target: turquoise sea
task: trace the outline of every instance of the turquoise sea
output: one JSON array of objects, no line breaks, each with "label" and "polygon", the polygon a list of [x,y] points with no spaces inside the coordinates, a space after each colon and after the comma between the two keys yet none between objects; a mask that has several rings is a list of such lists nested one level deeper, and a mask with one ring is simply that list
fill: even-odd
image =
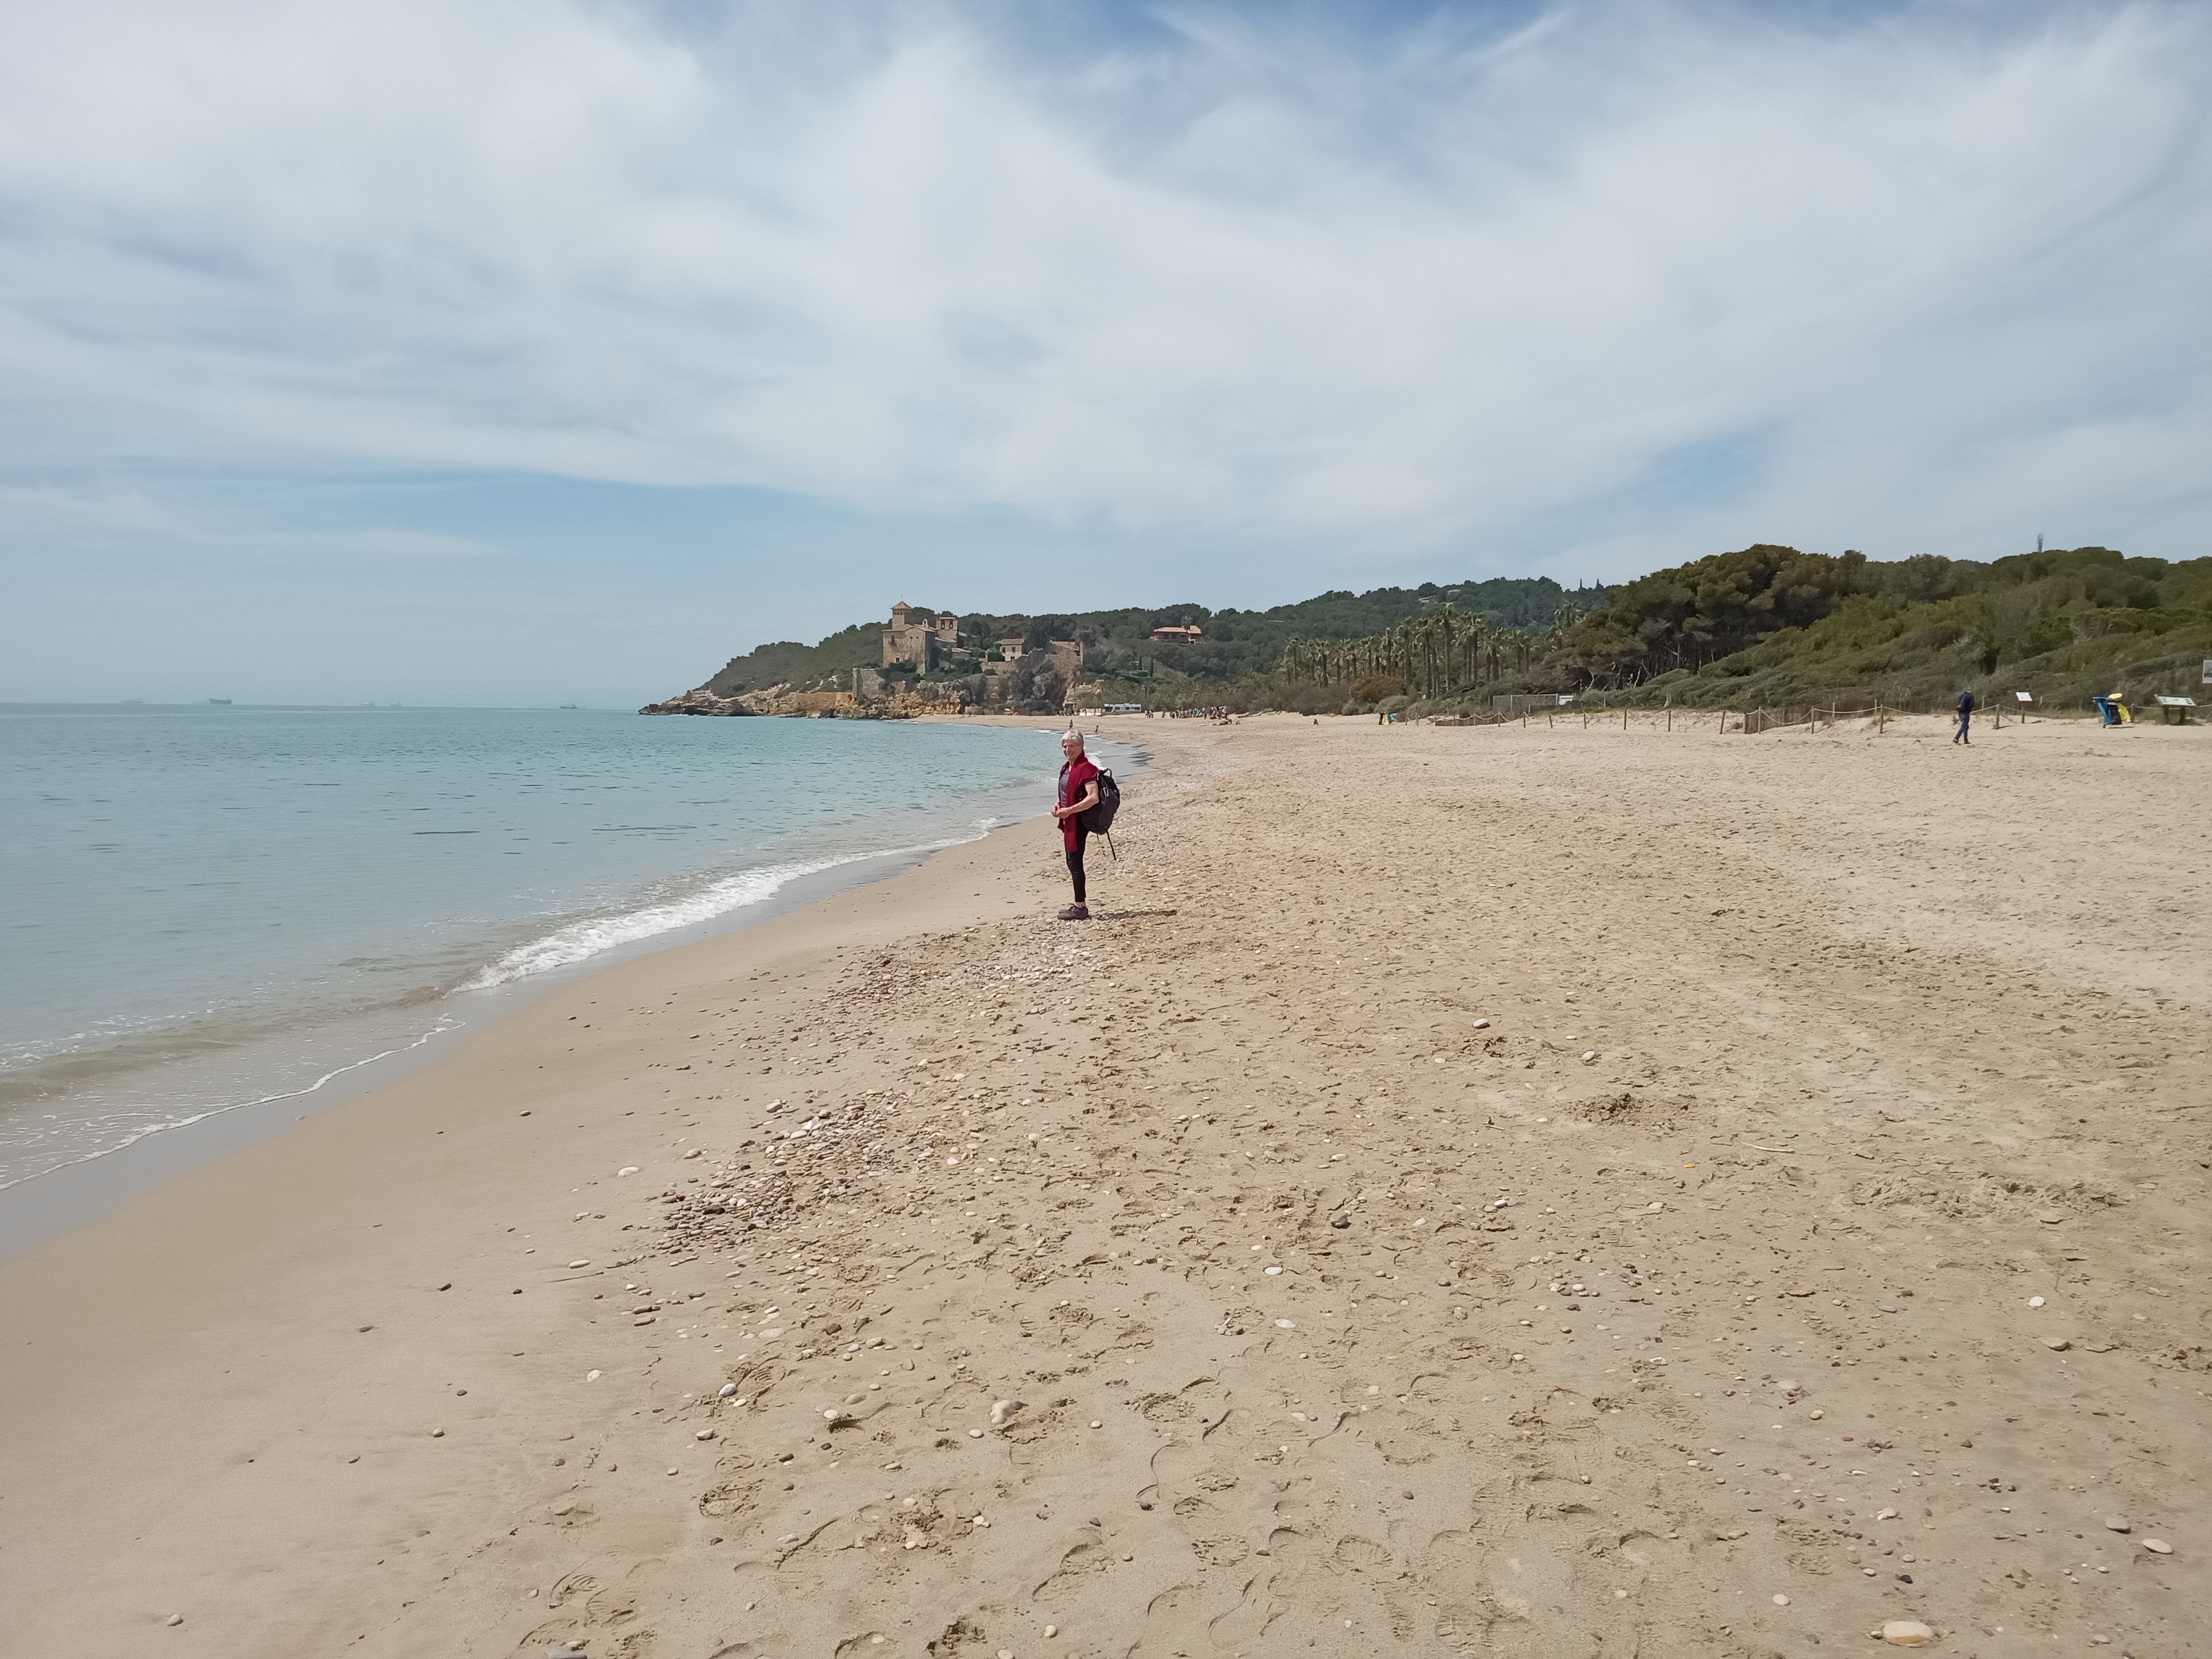
[{"label": "turquoise sea", "polygon": [[532,981],[617,952],[734,924],[805,878],[860,879],[1045,808],[1060,754],[1048,731],[900,722],[639,717],[628,712],[0,705],[0,815],[8,839],[0,902],[0,1187],[246,1105],[329,1097],[370,1061],[422,1048]]}]

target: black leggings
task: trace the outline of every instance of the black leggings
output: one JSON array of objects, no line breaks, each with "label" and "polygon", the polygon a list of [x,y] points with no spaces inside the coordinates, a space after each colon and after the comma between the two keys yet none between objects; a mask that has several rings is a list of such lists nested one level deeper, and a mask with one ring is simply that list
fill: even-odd
[{"label": "black leggings", "polygon": [[1074,845],[1066,852],[1066,860],[1073,880],[1074,902],[1079,905],[1086,902],[1086,883],[1085,866],[1085,848],[1089,831],[1078,827]]}]

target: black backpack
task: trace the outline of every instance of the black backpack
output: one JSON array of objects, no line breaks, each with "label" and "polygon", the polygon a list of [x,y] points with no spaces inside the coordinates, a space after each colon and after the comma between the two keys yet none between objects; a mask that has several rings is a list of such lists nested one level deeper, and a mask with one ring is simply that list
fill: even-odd
[{"label": "black backpack", "polygon": [[1119,806],[1120,794],[1118,785],[1110,771],[1101,769],[1096,780],[1099,793],[1098,802],[1079,816],[1079,822],[1088,833],[1103,836],[1109,831]]}]

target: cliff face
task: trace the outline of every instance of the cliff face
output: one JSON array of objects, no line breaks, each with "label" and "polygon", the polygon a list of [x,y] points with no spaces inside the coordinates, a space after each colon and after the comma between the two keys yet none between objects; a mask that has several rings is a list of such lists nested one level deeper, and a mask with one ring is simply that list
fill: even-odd
[{"label": "cliff face", "polygon": [[860,703],[851,691],[790,691],[784,686],[730,696],[720,695],[707,687],[696,688],[663,702],[644,706],[639,714],[724,716],[769,716],[882,720],[912,718],[915,709],[901,706],[913,699],[894,699],[891,702]]},{"label": "cliff face", "polygon": [[694,689],[660,703],[647,705],[638,710],[641,714],[678,714],[726,716],[752,715],[758,712],[737,697],[720,696],[704,687]]}]

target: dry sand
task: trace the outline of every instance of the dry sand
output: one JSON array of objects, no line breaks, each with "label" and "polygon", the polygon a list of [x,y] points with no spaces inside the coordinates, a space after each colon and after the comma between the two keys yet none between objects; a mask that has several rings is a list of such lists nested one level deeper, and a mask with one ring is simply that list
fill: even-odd
[{"label": "dry sand", "polygon": [[336,1109],[0,1269],[8,1453],[0,1539],[7,1656],[633,1656],[1743,1655],[1863,1650],[1885,1620],[1925,1620],[1945,1653],[2206,1653],[2211,1300],[2204,1279],[2209,740],[2201,731],[2012,726],[1960,752],[1924,720],[1874,735],[1557,726],[1454,730],[1266,719],[1228,728],[1131,721],[1160,763],[1128,789],[1118,866],[1098,859],[1097,922],[1062,926],[1056,836],[1033,823],[793,917],[607,970],[534,1005],[421,1079]]}]

